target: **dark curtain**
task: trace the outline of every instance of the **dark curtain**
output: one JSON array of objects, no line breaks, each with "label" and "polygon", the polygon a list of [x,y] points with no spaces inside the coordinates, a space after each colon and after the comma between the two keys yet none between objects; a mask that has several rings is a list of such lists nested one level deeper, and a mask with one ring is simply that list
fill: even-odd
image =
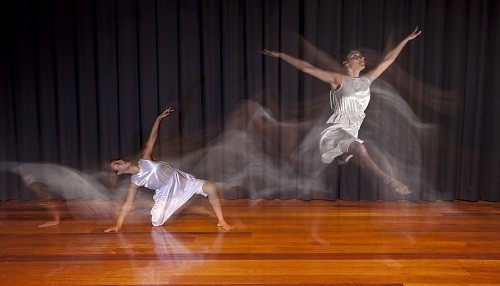
[{"label": "dark curtain", "polygon": [[[52,162],[82,170],[95,170],[108,159],[135,155],[148,137],[152,122],[161,109],[172,104],[176,110],[162,125],[158,157],[175,163],[186,171],[213,181],[209,171],[232,172],[236,168],[245,169],[242,162],[259,163],[246,170],[235,186],[223,192],[225,198],[275,198],[372,200],[401,198],[383,193],[375,180],[358,169],[355,161],[341,166],[335,163],[321,167],[321,188],[307,187],[316,177],[303,175],[314,169],[314,156],[294,156],[317,124],[323,123],[329,110],[328,99],[329,86],[276,59],[263,57],[258,51],[263,48],[280,50],[328,68],[328,61],[322,60],[323,52],[337,59],[346,47],[360,48],[375,63],[387,47],[401,40],[418,24],[424,34],[407,45],[394,64],[380,80],[394,88],[423,124],[431,124],[418,137],[420,150],[408,150],[410,146],[394,141],[390,133],[377,132],[376,140],[365,142],[368,149],[378,144],[386,149],[397,149],[412,155],[418,153],[420,162],[418,191],[404,198],[414,200],[500,200],[500,142],[500,35],[499,0],[357,0],[261,0],[242,1],[230,0],[149,0],[91,1],[20,0],[1,3],[1,64],[0,161],[21,162]],[[29,197],[16,175],[1,172],[0,196],[2,200]],[[372,94],[372,101],[366,112],[368,121],[359,134],[369,137],[381,119],[377,94]],[[295,170],[284,175],[285,165]]]}]

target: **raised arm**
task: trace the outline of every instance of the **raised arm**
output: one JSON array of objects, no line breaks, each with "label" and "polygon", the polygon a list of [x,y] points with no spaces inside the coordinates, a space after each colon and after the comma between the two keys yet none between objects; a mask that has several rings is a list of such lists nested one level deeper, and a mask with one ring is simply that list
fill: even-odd
[{"label": "raised arm", "polygon": [[122,229],[123,224],[125,220],[125,219],[133,207],[133,206],[135,199],[139,186],[135,185],[134,183],[130,183],[128,187],[128,190],[126,198],[121,208],[120,212],[119,217],[115,226],[106,229],[105,232],[116,232]]},{"label": "raised arm", "polygon": [[172,112],[175,110],[171,107],[169,107],[169,108],[165,110],[157,116],[157,117],[153,125],[148,139],[146,143],[141,151],[141,158],[144,159],[151,160],[151,155],[155,145],[158,135],[161,122],[163,118],[167,116]]},{"label": "raised arm", "polygon": [[373,69],[367,72],[366,76],[372,81],[379,77],[395,60],[398,56],[406,44],[411,40],[412,40],[422,33],[419,31],[417,26],[414,30],[393,49],[389,51],[382,61]]},{"label": "raised arm", "polygon": [[325,82],[331,84],[335,88],[342,83],[342,79],[343,75],[339,73],[324,70],[320,69],[305,61],[291,56],[283,52],[271,51],[265,49],[260,52],[264,55],[272,57],[281,59],[295,67],[301,71],[311,75]]}]

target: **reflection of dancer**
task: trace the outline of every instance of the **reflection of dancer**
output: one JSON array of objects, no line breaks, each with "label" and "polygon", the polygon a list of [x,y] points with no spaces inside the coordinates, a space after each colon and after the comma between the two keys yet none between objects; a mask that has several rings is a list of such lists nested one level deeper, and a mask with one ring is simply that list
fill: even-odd
[{"label": "reflection of dancer", "polygon": [[153,160],[151,155],[158,136],[160,124],[163,118],[171,113],[174,110],[170,107],[161,113],[154,122],[149,138],[141,152],[141,158],[136,164],[126,160],[120,159],[112,161],[110,165],[119,175],[124,173],[131,174],[131,183],[129,184],[127,196],[122,206],[116,225],[105,230],[106,232],[117,231],[121,229],[125,219],[132,208],[139,187],[142,186],[156,190],[154,197],[155,203],[151,211],[153,225],[158,226],[164,224],[170,216],[191,198],[195,194],[200,194],[208,197],[211,204],[218,219],[217,225],[227,230],[235,228],[224,219],[217,188],[215,184],[194,178],[193,176],[177,169],[164,162]]},{"label": "reflection of dancer", "polygon": [[383,172],[371,158],[358,136],[358,132],[365,116],[364,112],[369,102],[370,96],[370,84],[384,72],[394,61],[407,43],[418,36],[421,32],[417,28],[404,39],[393,49],[384,58],[375,68],[360,77],[360,72],[366,67],[363,55],[357,50],[350,51],[346,56],[343,62],[347,74],[343,74],[320,69],[305,61],[293,57],[282,52],[263,50],[264,55],[282,59],[302,71],[330,84],[331,88],[330,97],[330,103],[333,113],[327,122],[328,126],[322,131],[320,142],[321,162],[330,163],[338,156],[340,162],[346,162],[353,156],[359,157],[359,162],[362,168],[375,174],[392,189],[401,194],[409,194],[410,190],[400,182]]}]

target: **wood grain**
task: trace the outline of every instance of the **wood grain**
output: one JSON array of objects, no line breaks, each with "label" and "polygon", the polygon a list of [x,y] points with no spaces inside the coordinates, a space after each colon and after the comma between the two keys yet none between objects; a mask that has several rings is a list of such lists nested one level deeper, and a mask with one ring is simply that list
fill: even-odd
[{"label": "wood grain", "polygon": [[[216,219],[206,199],[197,198],[192,200],[189,206],[162,227],[150,226],[149,201],[139,201],[127,220],[121,233],[103,233],[104,229],[114,223],[110,220],[77,220],[78,201],[72,201],[71,213],[65,201],[55,200],[62,215],[61,225],[49,228],[37,228],[41,223],[50,218],[43,206],[44,201],[0,201],[0,277],[2,285],[464,285],[500,285],[500,209],[498,203],[490,202],[439,201],[435,202],[383,201],[372,202],[273,200],[223,200],[226,218],[238,228],[233,231],[224,231],[216,227]],[[113,202],[113,209],[119,208],[120,202]]]}]

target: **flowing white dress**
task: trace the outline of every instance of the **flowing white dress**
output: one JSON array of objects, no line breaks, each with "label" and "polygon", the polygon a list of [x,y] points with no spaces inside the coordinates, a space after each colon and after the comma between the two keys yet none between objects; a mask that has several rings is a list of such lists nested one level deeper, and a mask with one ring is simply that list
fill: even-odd
[{"label": "flowing white dress", "polygon": [[202,186],[206,181],[198,179],[191,175],[175,168],[165,162],[140,159],[138,162],[140,172],[131,176],[131,182],[139,186],[142,186],[156,191],[153,197],[155,203],[151,211],[153,225],[158,226],[162,225],[182,206],[195,194],[200,194],[206,197],[208,195],[202,191]]},{"label": "flowing white dress", "polygon": [[76,219],[108,219],[112,218],[111,206],[107,194],[109,194],[105,186],[94,177],[83,172],[69,167],[57,164],[40,162],[25,163],[4,161],[0,161],[0,171],[6,171],[19,175],[27,187],[34,183],[40,183],[44,184],[43,193],[36,193],[46,199],[65,199],[67,204],[68,209]]},{"label": "flowing white dress", "polygon": [[[330,103],[333,113],[327,121],[328,127],[323,130],[321,134],[320,145],[321,161],[325,163],[331,163],[337,157],[347,152],[350,144],[355,141],[362,143],[364,141],[358,138],[358,133],[365,116],[364,112],[368,105],[370,98],[370,81],[367,77],[363,76],[357,78],[355,77],[344,76],[343,81],[339,89],[330,92]],[[342,160],[346,162],[353,156],[349,155]]]}]

